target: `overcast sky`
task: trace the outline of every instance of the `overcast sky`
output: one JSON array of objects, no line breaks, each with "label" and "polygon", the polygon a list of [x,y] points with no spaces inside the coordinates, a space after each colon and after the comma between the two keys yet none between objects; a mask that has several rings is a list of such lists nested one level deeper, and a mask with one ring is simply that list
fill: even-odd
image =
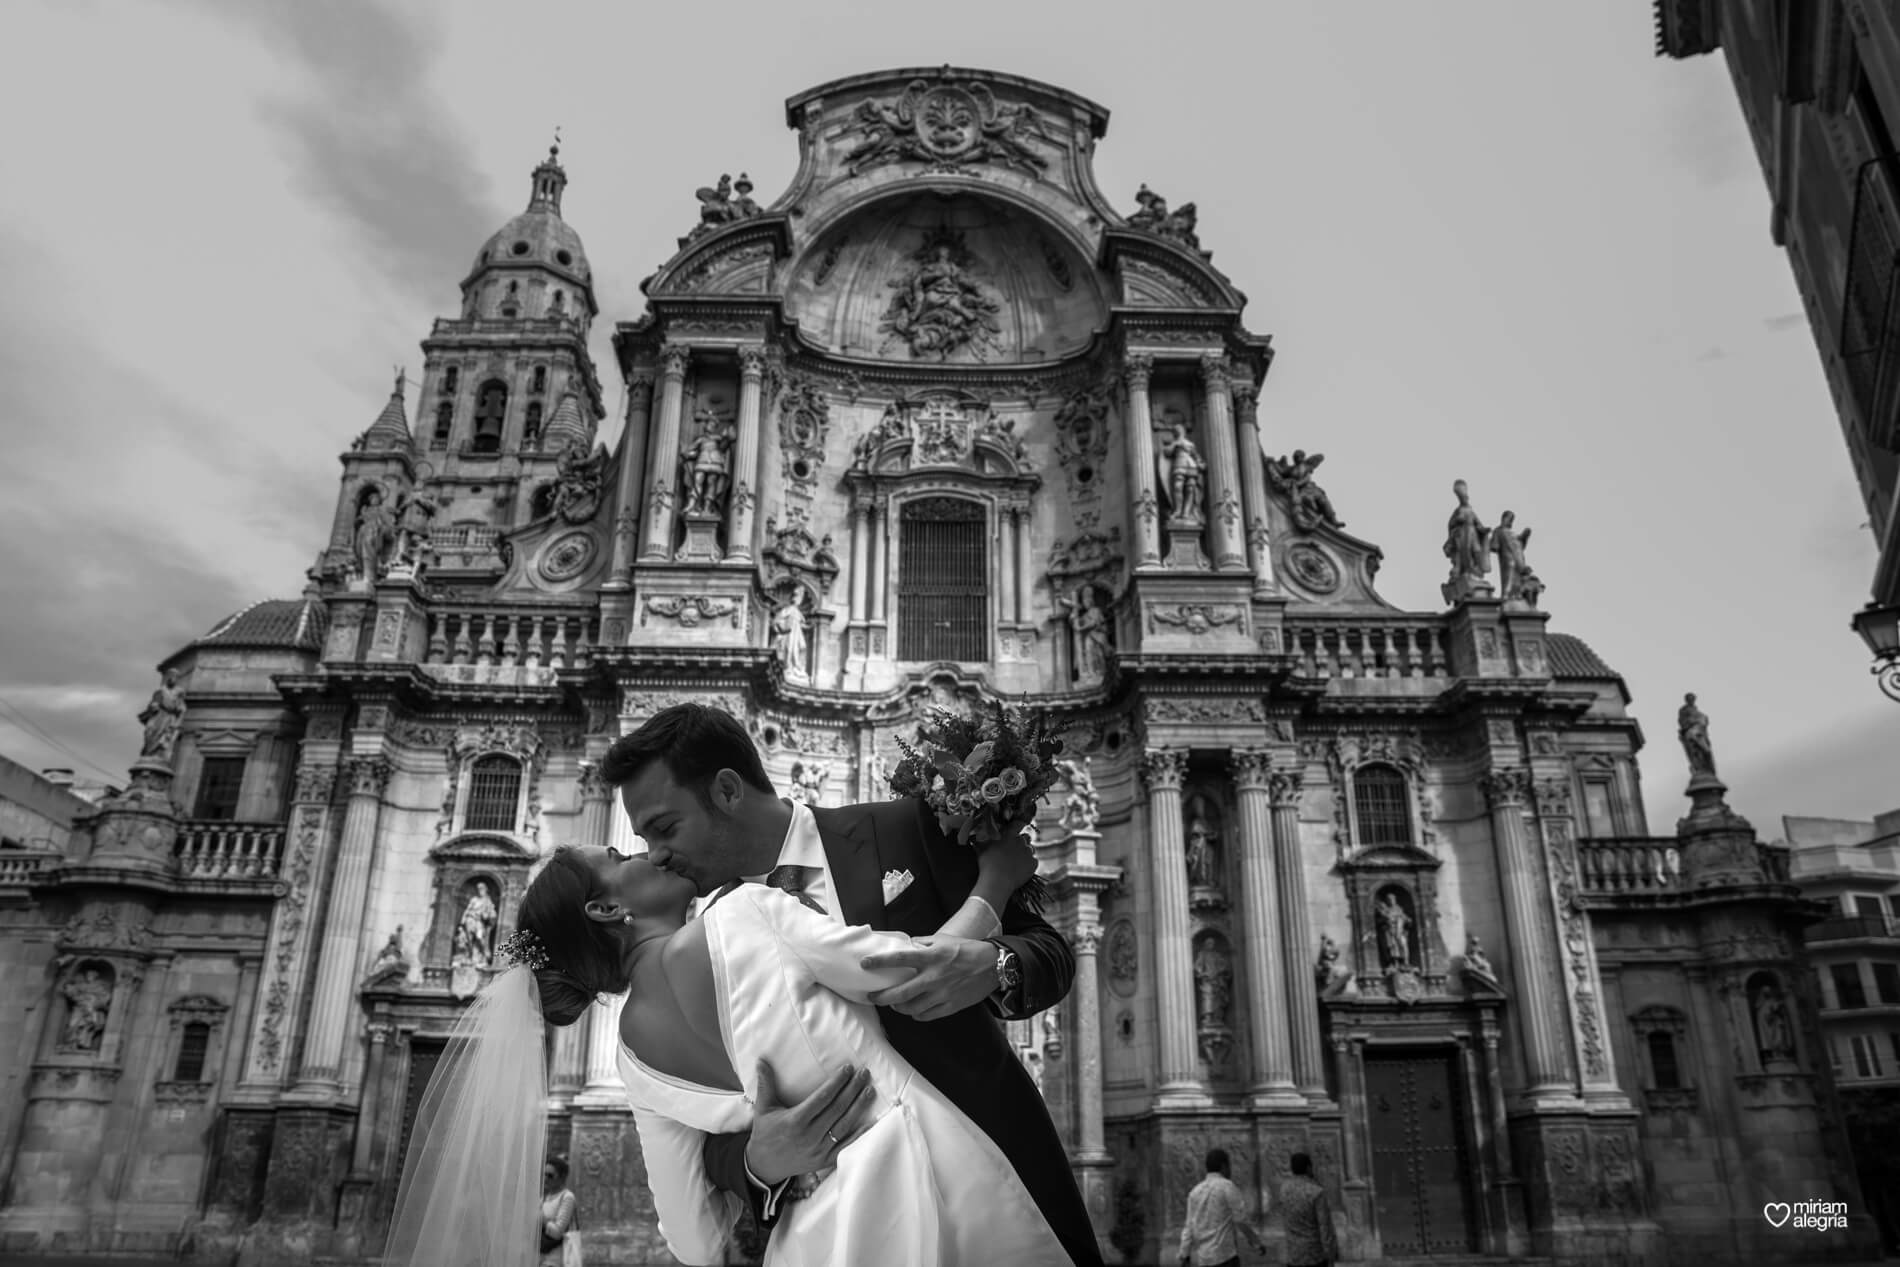
[{"label": "overcast sky", "polygon": [[1324,451],[1323,483],[1352,531],[1384,547],[1383,594],[1407,609],[1437,610],[1451,481],[1464,477],[1485,520],[1515,509],[1557,630],[1580,635],[1627,678],[1650,745],[1642,758],[1652,831],[1673,831],[1686,772],[1673,721],[1684,690],[1698,691],[1734,804],[1772,838],[1784,813],[1865,818],[1892,806],[1900,708],[1877,693],[1848,616],[1865,601],[1875,551],[1787,260],[1768,240],[1768,199],[1721,59],[1656,60],[1648,0],[1459,3],[1007,4],[404,4],[13,1],[0,54],[0,369],[9,460],[0,469],[0,753],[122,780],[159,659],[251,600],[295,596],[331,525],[341,452],[382,408],[395,364],[417,371],[430,320],[459,310],[458,284],[486,235],[526,204],[531,169],[563,126],[567,218],[586,239],[603,313],[593,345],[619,407],[607,337],[642,310],[638,286],[696,221],[695,188],[744,169],[769,201],[797,163],[783,99],[829,79],[873,69],[951,63],[1019,73],[1075,90],[1112,111],[1095,163],[1101,185],[1127,211],[1139,183],[1199,208],[1202,243],[1251,300],[1246,321],[1279,351],[1260,404],[1267,449]]}]

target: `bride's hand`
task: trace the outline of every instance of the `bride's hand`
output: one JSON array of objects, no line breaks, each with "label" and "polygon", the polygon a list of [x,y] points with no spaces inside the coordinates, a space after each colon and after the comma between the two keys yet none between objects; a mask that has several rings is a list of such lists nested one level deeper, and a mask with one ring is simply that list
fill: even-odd
[{"label": "bride's hand", "polygon": [[989,844],[978,853],[979,876],[987,888],[992,886],[1006,898],[1036,875],[1037,862],[1025,835],[1017,835],[1007,839]]}]

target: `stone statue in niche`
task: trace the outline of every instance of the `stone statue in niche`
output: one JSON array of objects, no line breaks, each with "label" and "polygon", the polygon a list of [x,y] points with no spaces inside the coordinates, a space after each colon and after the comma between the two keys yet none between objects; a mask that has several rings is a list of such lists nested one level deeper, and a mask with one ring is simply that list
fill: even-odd
[{"label": "stone statue in niche", "polygon": [[1170,523],[1197,525],[1204,523],[1205,467],[1197,446],[1188,438],[1186,423],[1178,413],[1171,411],[1165,416],[1164,424],[1171,434],[1157,444],[1156,451],[1160,486],[1166,490]]},{"label": "stone statue in niche", "polygon": [[791,773],[791,786],[788,799],[813,806],[819,805],[823,787],[830,773],[829,763],[808,761],[794,762]]},{"label": "stone statue in niche", "polygon": [[1100,812],[1098,792],[1093,781],[1089,758],[1085,757],[1079,762],[1071,759],[1058,759],[1057,767],[1069,790],[1062,809],[1060,824],[1071,831],[1094,831],[1099,820]]},{"label": "stone statue in niche", "polygon": [[459,923],[459,930],[464,936],[459,940],[458,951],[465,951],[466,959],[459,953],[455,960],[486,968],[493,963],[494,933],[499,914],[491,885],[485,880],[477,880],[463,908]]},{"label": "stone statue in niche", "polygon": [[1202,942],[1196,952],[1194,960],[1198,1021],[1202,1028],[1225,1027],[1228,1021],[1232,990],[1232,968],[1228,955],[1218,942],[1210,938]]},{"label": "stone statue in niche", "polygon": [[943,361],[966,348],[980,361],[996,344],[1001,330],[998,314],[1002,304],[971,274],[976,260],[964,244],[963,232],[943,225],[926,235],[923,245],[912,256],[912,269],[889,284],[896,291],[881,322],[888,344],[900,340],[915,358],[932,357]]},{"label": "stone statue in niche", "polygon": [[1697,695],[1688,692],[1678,714],[1679,739],[1685,751],[1692,776],[1717,777],[1709,731],[1709,718],[1696,706]]},{"label": "stone statue in niche", "polygon": [[1143,184],[1135,195],[1138,208],[1127,217],[1128,226],[1179,242],[1192,250],[1200,251],[1200,243],[1196,233],[1197,209],[1194,203],[1184,204],[1180,209],[1171,212],[1166,201]]},{"label": "stone statue in niche", "polygon": [[1449,579],[1442,588],[1447,602],[1454,602],[1476,591],[1487,593],[1491,529],[1482,524],[1478,514],[1470,503],[1469,491],[1465,480],[1456,480],[1453,489],[1459,502],[1449,519],[1443,550],[1451,565]]},{"label": "stone statue in niche", "polygon": [[1493,992],[1501,993],[1501,983],[1476,934],[1468,934],[1462,969],[1467,981]]},{"label": "stone statue in niche", "polygon": [[417,489],[402,494],[397,512],[399,539],[396,559],[399,563],[412,568],[419,566],[426,561],[431,525],[440,505],[425,491]]},{"label": "stone statue in niche", "polygon": [[1764,1062],[1794,1060],[1795,1046],[1789,1012],[1778,983],[1765,975],[1758,980],[1753,993],[1752,1008],[1759,1053]]},{"label": "stone statue in niche", "polygon": [[1186,862],[1191,887],[1205,889],[1219,889],[1221,877],[1219,846],[1219,834],[1211,822],[1208,808],[1204,797],[1197,795],[1191,801],[1188,807]]},{"label": "stone statue in niche", "polygon": [[354,536],[354,557],[357,576],[365,582],[373,582],[381,573],[385,559],[396,536],[396,520],[384,502],[384,494],[380,488],[372,487],[365,493],[357,517]]},{"label": "stone statue in niche", "polygon": [[1096,587],[1083,583],[1060,600],[1067,611],[1073,643],[1074,661],[1078,683],[1086,685],[1100,683],[1106,676],[1112,643],[1105,612],[1100,603]]},{"label": "stone statue in niche", "polygon": [[717,516],[723,513],[731,480],[730,451],[734,442],[733,430],[711,410],[699,414],[699,431],[682,456],[688,492],[683,509],[683,514]]},{"label": "stone statue in niche", "polygon": [[774,611],[772,625],[774,634],[772,647],[781,662],[786,680],[794,682],[808,682],[810,678],[807,649],[806,616],[797,596],[794,595]]},{"label": "stone statue in niche", "polygon": [[88,966],[67,982],[60,992],[68,1005],[68,1013],[60,1044],[65,1051],[96,1052],[99,1048],[108,1017],[113,988],[110,978],[98,968]]},{"label": "stone statue in niche", "polygon": [[1311,532],[1322,524],[1343,529],[1343,522],[1337,515],[1327,493],[1313,481],[1313,473],[1324,460],[1324,455],[1316,453],[1309,456],[1302,450],[1295,450],[1291,458],[1269,459],[1266,464],[1267,473],[1274,483],[1288,498],[1290,516],[1301,531]]},{"label": "stone statue in niche", "polygon": [[1378,928],[1378,940],[1382,967],[1388,969],[1414,967],[1410,939],[1412,919],[1400,901],[1395,891],[1387,890],[1375,909]]},{"label": "stone statue in niche", "polygon": [[1526,562],[1525,549],[1531,536],[1531,528],[1515,529],[1515,512],[1507,510],[1501,516],[1499,523],[1491,535],[1491,548],[1499,559],[1499,597],[1507,602],[1520,601],[1534,607],[1544,587]]},{"label": "stone statue in niche", "polygon": [[179,675],[177,669],[169,669],[163,675],[160,687],[155,690],[147,705],[138,718],[144,727],[140,759],[164,762],[171,760],[186,710],[184,692],[178,686]]}]

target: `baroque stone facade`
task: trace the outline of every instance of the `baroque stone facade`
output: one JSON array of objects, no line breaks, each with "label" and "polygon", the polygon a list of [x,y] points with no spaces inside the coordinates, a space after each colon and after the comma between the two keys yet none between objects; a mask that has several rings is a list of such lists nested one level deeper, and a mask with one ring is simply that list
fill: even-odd
[{"label": "baroque stone facade", "polygon": [[[1641,741],[1620,679],[1541,610],[1521,531],[1491,527],[1462,483],[1445,542],[1447,609],[1407,613],[1378,596],[1379,547],[1348,534],[1297,427],[1267,406],[1271,344],[1242,325],[1242,297],[1196,237],[1194,212],[1145,189],[1126,215],[1095,184],[1090,161],[1107,113],[1069,92],[1007,75],[949,69],[860,75],[788,102],[802,157],[793,186],[763,208],[725,184],[701,192],[701,223],[644,286],[649,309],[613,338],[629,406],[615,445],[596,443],[604,396],[585,339],[596,312],[586,252],[559,212],[566,177],[554,154],[534,171],[530,206],[484,245],[463,285],[464,309],[429,332],[415,426],[402,388],[347,452],[335,520],[301,599],[247,608],[169,659],[132,789],[83,820],[65,854],[0,886],[8,990],[0,1043],[29,1074],[22,1107],[0,1107],[0,1248],[150,1249],[275,1263],[377,1251],[416,1103],[458,1012],[488,978],[535,863],[561,843],[635,844],[596,772],[611,740],[676,700],[706,700],[745,720],[785,792],[827,804],[882,796],[896,745],[924,708],[1028,697],[1067,734],[1065,782],[1038,825],[1038,848],[1078,964],[1070,998],[1010,1031],[1053,1109],[1102,1241],[1165,1257],[1206,1147],[1221,1142],[1276,1237],[1276,1190],[1303,1149],[1334,1196],[1347,1257],[1484,1254],[1565,1262],[1662,1261],[1675,1228],[1652,1175],[1659,1120],[1785,1140],[1791,1157],[1824,1151],[1827,1075],[1803,1045],[1795,944],[1778,931],[1715,971],[1722,938],[1789,923],[1794,901],[1730,831],[1735,867],[1683,866],[1710,885],[1639,902],[1692,905],[1663,990],[1636,991],[1614,930],[1648,936],[1598,863],[1648,849],[1633,759]],[[572,1157],[592,1262],[662,1261],[639,1149],[614,1073],[614,1013],[608,1007],[552,1043],[553,1146]],[[1730,1060],[1761,972],[1774,977],[1797,1038],[1772,1067]],[[1630,1045],[1662,1026],[1711,1099],[1649,1098]],[[1733,1237],[1754,1214],[1751,1181],[1727,1172],[1738,1198],[1709,1190]],[[1438,550],[1437,525],[1422,525],[1411,555]]]}]

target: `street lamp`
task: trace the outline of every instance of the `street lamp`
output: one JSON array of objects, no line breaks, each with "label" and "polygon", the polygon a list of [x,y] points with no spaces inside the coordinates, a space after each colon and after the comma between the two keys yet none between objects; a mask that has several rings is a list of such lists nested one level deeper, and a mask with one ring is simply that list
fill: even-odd
[{"label": "street lamp", "polygon": [[1867,607],[1855,615],[1851,624],[1875,657],[1871,671],[1877,675],[1879,687],[1891,698],[1900,702],[1900,605],[1880,605],[1870,602]]}]

